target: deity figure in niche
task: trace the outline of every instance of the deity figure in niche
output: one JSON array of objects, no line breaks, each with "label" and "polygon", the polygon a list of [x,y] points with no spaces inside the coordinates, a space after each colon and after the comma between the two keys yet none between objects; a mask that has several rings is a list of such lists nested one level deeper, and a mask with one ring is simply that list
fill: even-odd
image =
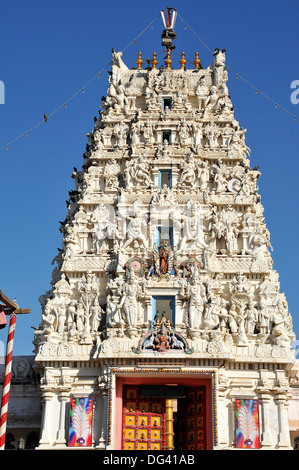
[{"label": "deity figure in niche", "polygon": [[125,282],[123,286],[121,299],[119,305],[119,310],[124,312],[125,317],[127,322],[130,327],[136,327],[138,319],[138,304],[139,288],[133,269],[128,274],[128,278],[126,284]]},{"label": "deity figure in niche", "polygon": [[205,290],[203,286],[200,282],[198,271],[196,266],[191,277],[190,283],[187,284],[186,295],[188,299],[188,326],[191,328],[200,328],[202,323],[203,317],[206,298],[205,294]]}]

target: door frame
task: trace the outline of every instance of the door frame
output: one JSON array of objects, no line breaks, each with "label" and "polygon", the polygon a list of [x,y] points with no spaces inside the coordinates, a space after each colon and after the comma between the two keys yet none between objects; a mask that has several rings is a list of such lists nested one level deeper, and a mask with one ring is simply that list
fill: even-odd
[{"label": "door frame", "polygon": [[123,395],[123,385],[134,385],[147,384],[151,385],[168,384],[175,384],[189,386],[206,386],[206,434],[207,450],[211,450],[217,446],[216,382],[217,370],[205,369],[180,369],[148,368],[111,368],[109,371],[109,391],[107,417],[107,438],[108,450],[121,450],[122,440],[122,417]]}]

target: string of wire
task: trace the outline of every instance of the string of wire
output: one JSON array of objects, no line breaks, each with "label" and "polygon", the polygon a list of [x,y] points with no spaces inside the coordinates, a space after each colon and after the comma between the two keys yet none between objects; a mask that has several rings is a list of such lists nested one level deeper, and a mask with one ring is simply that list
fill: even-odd
[{"label": "string of wire", "polygon": [[[226,64],[226,67],[232,72],[236,75],[236,79],[240,79],[255,90],[255,94],[259,93],[264,97],[273,103],[274,103],[276,108],[278,107],[289,114],[290,115],[294,118],[294,123],[297,119],[297,116],[292,113],[282,106],[277,102],[271,98],[243,77],[230,67]],[[181,20],[186,26],[186,30],[188,28],[201,43],[206,48],[213,54],[213,52],[207,45],[196,33],[186,21],[178,14],[178,16]]]},{"label": "string of wire", "polygon": [[[8,150],[8,146],[15,142],[24,136],[28,137],[28,134],[45,122],[47,123],[49,118],[58,112],[61,108],[66,108],[68,103],[72,101],[79,93],[84,92],[85,88],[91,84],[96,78],[99,78],[102,73],[111,65],[111,61],[104,66],[101,70],[84,85],[79,89],[69,98],[48,115],[44,114],[43,119],[38,122],[28,130],[19,135],[14,139],[1,147],[0,146],[0,150],[4,149]],[[236,79],[240,79],[255,90],[255,94],[259,93],[274,104],[276,108],[278,107],[289,114],[294,118],[294,123],[297,119],[297,116],[296,116],[267,95],[262,91],[255,86],[226,64],[226,67],[230,70],[236,75]],[[122,51],[123,54],[133,43],[137,44],[137,41],[148,28],[152,27],[156,20],[160,17],[160,12],[154,20],[149,23]],[[185,20],[178,14],[178,16],[185,25],[202,44],[209,52],[213,54],[213,51],[208,46],[197,34]]]},{"label": "string of wire", "polygon": [[[8,146],[20,139],[22,137],[28,137],[28,134],[41,125],[48,122],[48,119],[58,112],[61,108],[66,108],[68,103],[74,99],[78,94],[84,92],[87,86],[91,84],[95,79],[99,78],[102,73],[111,65],[111,61],[107,64],[94,76],[84,85],[79,89],[70,97],[53,111],[49,114],[45,114],[42,120],[38,122],[33,126],[29,129],[24,132],[11,141],[1,147],[0,146],[0,150],[8,150]],[[160,16],[160,14],[152,21],[120,52],[124,53],[130,46],[136,42],[147,29],[151,27]]]}]

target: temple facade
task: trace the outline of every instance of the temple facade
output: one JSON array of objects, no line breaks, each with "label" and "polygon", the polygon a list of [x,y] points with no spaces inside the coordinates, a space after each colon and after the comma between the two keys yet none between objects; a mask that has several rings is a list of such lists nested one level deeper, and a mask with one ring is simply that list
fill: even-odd
[{"label": "temple facade", "polygon": [[243,448],[291,449],[288,415],[291,382],[296,374],[291,344],[295,337],[285,295],[281,293],[278,274],[273,268],[270,239],[258,190],[259,169],[250,166],[250,151],[245,142],[245,130],[236,119],[227,84],[228,77],[225,62],[225,51],[216,49],[210,66],[204,70],[196,52],[193,67],[188,69],[184,52],[175,62],[169,48],[165,60],[159,64],[155,53],[145,68],[140,52],[134,69],[129,69],[122,60],[122,54],[113,51],[107,95],[102,98],[101,109],[88,139],[82,169],[73,171],[75,189],[71,191],[66,219],[61,224],[62,246],[55,258],[50,290],[40,297],[42,319],[34,334],[35,368],[39,376],[43,408],[39,449],[82,447],[101,450],[202,450]]}]

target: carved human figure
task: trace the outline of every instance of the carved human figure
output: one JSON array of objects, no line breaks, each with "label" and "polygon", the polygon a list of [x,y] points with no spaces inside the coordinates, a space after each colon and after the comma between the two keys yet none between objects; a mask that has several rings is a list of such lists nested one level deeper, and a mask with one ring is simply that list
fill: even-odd
[{"label": "carved human figure", "polygon": [[118,175],[119,175],[120,167],[118,163],[113,159],[110,159],[105,166],[103,174],[106,189],[117,190],[119,186]]},{"label": "carved human figure", "polygon": [[228,320],[228,316],[227,301],[222,297],[221,299],[219,313],[219,321],[220,330],[222,333],[226,333],[227,329],[226,327]]},{"label": "carved human figure", "polygon": [[285,313],[283,303],[279,300],[275,308],[272,316],[272,320],[273,324],[271,332],[273,343],[278,345],[283,346],[290,343],[290,338],[287,330],[285,324]]},{"label": "carved human figure", "polygon": [[208,330],[218,326],[219,322],[221,300],[220,296],[212,294],[209,299],[209,300],[206,305],[205,312],[202,325],[203,329]]},{"label": "carved human figure", "polygon": [[199,122],[193,122],[192,124],[192,128],[194,139],[194,145],[197,150],[200,146],[201,148],[203,137],[203,123]]},{"label": "carved human figure", "polygon": [[209,177],[209,165],[207,161],[202,161],[204,162],[200,162],[198,166],[198,174],[199,186],[202,192],[203,191],[207,191],[208,187]]},{"label": "carved human figure", "polygon": [[66,322],[66,311],[64,306],[59,306],[58,308],[57,306],[58,321],[57,332],[59,333],[63,333],[64,331],[65,326]]},{"label": "carved human figure", "polygon": [[71,226],[68,226],[66,230],[66,234],[64,238],[63,236],[63,241],[62,245],[65,252],[65,255],[64,255],[66,259],[73,259],[76,254],[78,254],[82,253],[82,251],[79,238],[77,234],[73,229]]},{"label": "carved human figure", "polygon": [[187,305],[188,313],[188,326],[193,329],[200,328],[202,323],[204,311],[205,301],[205,294],[204,289],[200,281],[198,273],[197,268],[195,268],[191,278],[190,283],[187,284],[186,295],[188,299],[188,307]]},{"label": "carved human figure", "polygon": [[96,296],[90,308],[91,327],[91,331],[96,332],[97,332],[100,324],[101,318],[101,308],[99,304],[99,301],[97,297]]},{"label": "carved human figure", "polygon": [[237,313],[236,307],[233,303],[232,305],[231,303],[228,315],[228,323],[230,330],[232,334],[237,334],[238,330],[237,322],[237,318],[238,314]]},{"label": "carved human figure", "polygon": [[212,85],[210,88],[209,93],[209,95],[206,99],[204,103],[204,113],[208,112],[209,111],[213,111],[217,110],[217,106],[219,98],[220,97],[219,92],[217,86]]},{"label": "carved human figure", "polygon": [[192,154],[188,155],[190,156],[187,156],[185,161],[181,166],[181,172],[178,181],[179,184],[184,185],[189,185],[192,187],[194,187],[197,181],[196,170],[196,168],[194,158]]},{"label": "carved human figure", "polygon": [[129,272],[127,282],[123,286],[121,299],[119,305],[119,309],[123,311],[127,322],[129,326],[134,328],[137,326],[138,314],[138,300],[137,302],[139,288],[135,276],[134,272],[133,270]]},{"label": "carved human figure", "polygon": [[209,148],[214,148],[218,147],[218,136],[220,135],[220,131],[218,127],[214,122],[211,122],[207,124],[205,128],[205,134],[207,138],[207,146],[211,147]]},{"label": "carved human figure", "polygon": [[216,192],[218,193],[225,192],[227,189],[227,169],[225,165],[223,164],[221,159],[218,159],[216,163],[212,166],[212,171],[214,175],[214,180],[216,188]]},{"label": "carved human figure", "polygon": [[222,131],[222,147],[229,147],[229,146],[231,142],[234,131],[231,125],[230,124],[226,124]]},{"label": "carved human figure", "polygon": [[77,305],[76,318],[76,324],[77,330],[80,334],[84,329],[85,317],[85,311],[83,305],[83,304],[80,300]]},{"label": "carved human figure", "polygon": [[189,127],[186,122],[186,120],[185,118],[181,118],[180,123],[178,127],[178,139],[180,144],[182,145],[186,145],[188,142],[190,131]]},{"label": "carved human figure", "polygon": [[247,334],[254,334],[255,327],[257,323],[258,317],[258,313],[256,307],[255,309],[255,304],[253,300],[250,300],[246,311],[245,330]]},{"label": "carved human figure", "polygon": [[180,244],[180,250],[184,250],[187,241],[192,242],[192,248],[197,248],[195,247],[204,248],[208,248],[204,240],[204,235],[202,226],[201,215],[201,209],[199,203],[192,201],[189,199],[185,205],[184,210],[182,215],[183,219],[183,229],[182,238]]},{"label": "carved human figure", "polygon": [[141,241],[141,242],[146,250],[147,248],[147,240],[144,234],[143,233],[143,229],[147,227],[146,223],[143,217],[144,216],[140,216],[136,213],[132,214],[134,215],[128,217],[129,222],[127,227],[126,236],[126,240],[123,244],[121,248],[123,250],[127,248],[130,244],[131,243],[136,240]]},{"label": "carved human figure", "polygon": [[94,211],[92,215],[91,220],[94,224],[93,241],[93,247],[94,251],[98,254],[101,250],[103,243],[105,239],[114,239],[117,234],[116,225],[113,220],[114,214],[112,214],[105,205],[101,203],[97,207]]},{"label": "carved human figure", "polygon": [[133,152],[134,152],[135,148],[135,146],[139,144],[140,140],[140,123],[138,122],[133,122],[131,125],[131,144]]},{"label": "carved human figure", "polygon": [[[78,284],[78,290],[80,293],[80,303],[82,307],[83,312],[79,312],[84,315],[84,321],[81,317],[82,325],[84,325],[84,338],[86,341],[90,333],[90,321],[91,313],[90,309],[95,297],[98,293],[98,283],[96,277],[88,270],[82,277]],[[78,309],[77,311],[77,317],[78,315]],[[79,309],[79,303],[78,306]]]},{"label": "carved human figure", "polygon": [[75,320],[76,310],[76,301],[72,299],[67,308],[67,320],[66,318],[67,325],[67,329],[70,330],[70,329],[73,324]]},{"label": "carved human figure", "polygon": [[144,137],[146,144],[154,144],[155,140],[154,134],[153,127],[150,122],[148,118],[147,120],[143,126],[142,129]]},{"label": "carved human figure", "polygon": [[[153,181],[151,177],[150,176],[150,170],[149,166],[142,156],[138,156],[137,160],[132,161],[130,166],[129,167],[128,172],[129,170],[129,181],[127,182],[131,183],[131,181],[139,183],[144,184],[148,187],[150,187],[153,185]],[[132,186],[129,183],[128,187]]]},{"label": "carved human figure", "polygon": [[259,306],[258,321],[258,325],[260,333],[264,336],[267,336],[269,333],[269,327],[270,315],[268,309],[268,308],[264,299],[260,299]]},{"label": "carved human figure", "polygon": [[42,321],[40,327],[44,332],[45,334],[49,334],[53,332],[55,329],[55,327],[57,316],[55,309],[53,308],[48,304],[49,305],[46,305],[43,313],[42,314]]}]

